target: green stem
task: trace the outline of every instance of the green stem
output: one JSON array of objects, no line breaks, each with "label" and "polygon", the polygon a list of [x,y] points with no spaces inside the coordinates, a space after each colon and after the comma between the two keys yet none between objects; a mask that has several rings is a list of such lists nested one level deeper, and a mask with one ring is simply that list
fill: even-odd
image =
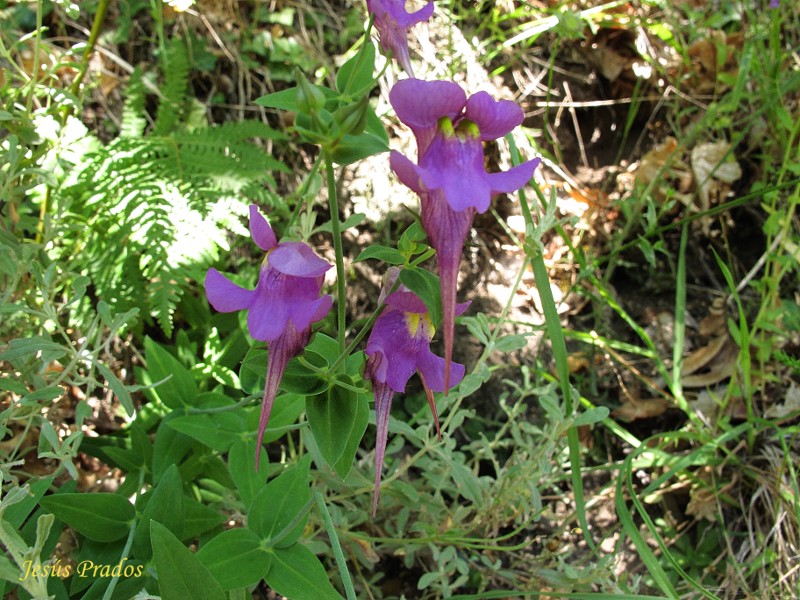
[{"label": "green stem", "polygon": [[89,37],[84,51],[81,65],[78,74],[70,87],[70,91],[73,95],[77,95],[84,77],[88,69],[89,61],[91,55],[95,48],[106,13],[111,0],[100,0],[93,22]]},{"label": "green stem", "polygon": [[335,253],[337,276],[337,338],[341,353],[346,350],[346,333],[345,296],[346,292],[342,240],[340,226],[338,201],[334,168],[332,156],[328,149],[323,149],[327,181],[331,226]]},{"label": "green stem", "polygon": [[332,520],[321,493],[315,492],[314,496],[322,517],[325,528],[331,542],[333,552],[345,589],[347,600],[357,600],[351,577],[348,570],[346,560],[343,554],[339,540]]}]

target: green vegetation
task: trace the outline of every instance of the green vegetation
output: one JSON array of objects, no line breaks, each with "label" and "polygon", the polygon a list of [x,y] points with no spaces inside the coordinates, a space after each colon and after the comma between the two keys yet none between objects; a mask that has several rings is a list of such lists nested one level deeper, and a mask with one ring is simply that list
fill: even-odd
[{"label": "green vegetation", "polygon": [[[391,111],[387,91],[406,74],[377,54],[376,26],[360,2],[195,3],[186,9],[175,2],[0,2],[0,546],[0,593],[9,598],[314,598],[794,598],[800,594],[800,246],[800,9],[791,2],[672,3],[663,0],[553,3],[438,0],[434,18],[410,37],[417,78],[455,80],[467,91],[514,99],[527,114],[523,126],[485,149],[490,173],[541,155],[544,162],[529,185],[477,215],[462,257],[459,299],[474,303],[457,321],[455,357],[467,374],[449,393],[429,396],[413,379],[392,405],[377,517],[372,516],[376,422],[365,339],[384,307],[377,284],[389,265],[404,267],[398,281],[420,296],[440,334],[443,308],[434,259],[414,203],[373,223],[350,200],[397,184],[379,169],[389,147],[414,157],[412,136]],[[315,322],[308,347],[288,362],[267,428],[259,466],[254,460],[267,361],[265,342],[251,340],[245,314],[212,310],[202,284],[212,266],[250,290],[269,261],[246,237],[249,204],[266,213],[278,239],[307,243],[330,264],[322,292],[335,296],[336,308]],[[428,402],[438,411],[442,436],[438,438]]]}]

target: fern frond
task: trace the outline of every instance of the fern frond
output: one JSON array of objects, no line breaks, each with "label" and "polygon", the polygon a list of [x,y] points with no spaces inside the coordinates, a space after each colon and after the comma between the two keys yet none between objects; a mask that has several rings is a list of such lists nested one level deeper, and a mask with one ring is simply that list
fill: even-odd
[{"label": "fern frond", "polygon": [[129,84],[127,90],[127,96],[124,102],[121,119],[120,138],[137,138],[142,136],[146,127],[145,110],[145,88],[143,84],[141,70],[137,67],[130,76]]},{"label": "fern frond", "polygon": [[176,37],[172,41],[163,58],[162,70],[165,74],[164,82],[161,89],[163,96],[159,104],[154,129],[154,135],[163,135],[175,130],[183,117],[185,111],[187,100],[188,76],[190,67],[187,48],[184,41]]}]

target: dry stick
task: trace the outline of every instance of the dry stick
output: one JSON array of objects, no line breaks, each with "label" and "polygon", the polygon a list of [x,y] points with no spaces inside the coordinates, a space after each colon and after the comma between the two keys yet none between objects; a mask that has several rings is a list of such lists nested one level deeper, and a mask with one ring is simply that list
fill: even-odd
[{"label": "dry stick", "polygon": [[585,167],[589,167],[588,159],[586,154],[585,147],[575,109],[572,103],[572,95],[567,81],[563,81],[563,86],[565,90],[565,96],[568,102],[567,108],[571,116],[578,143],[582,161]]}]

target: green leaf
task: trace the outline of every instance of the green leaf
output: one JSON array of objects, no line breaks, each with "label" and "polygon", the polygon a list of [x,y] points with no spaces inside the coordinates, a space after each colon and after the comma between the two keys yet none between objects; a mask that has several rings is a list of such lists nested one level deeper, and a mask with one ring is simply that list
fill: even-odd
[{"label": "green leaf", "polygon": [[223,412],[214,414],[194,414],[175,417],[169,421],[169,426],[176,430],[189,436],[214,450],[227,451],[233,443],[241,439],[242,434],[245,429],[245,421],[241,414],[234,412]]},{"label": "green leaf", "polygon": [[135,409],[129,391],[122,382],[117,378],[115,374],[104,365],[97,360],[94,365],[106,380],[113,393],[114,393],[128,416],[133,417],[135,414]]},{"label": "green leaf", "polygon": [[158,578],[159,592],[162,600],[185,600],[189,598],[196,600],[227,600],[224,591],[203,563],[170,532],[166,527],[155,521],[151,521],[150,527],[154,561]]},{"label": "green leaf", "polygon": [[283,531],[304,508],[310,499],[309,478],[310,456],[306,455],[301,461],[268,483],[266,487],[260,491],[253,501],[248,517],[248,527],[266,541],[272,541],[277,534],[284,533],[282,538],[276,545],[283,547],[295,543],[302,533],[308,518],[308,514],[300,518],[296,526],[289,532]]},{"label": "green leaf", "polygon": [[509,335],[502,337],[495,342],[494,349],[501,352],[511,352],[525,348],[527,345],[528,334],[515,334],[513,335]]},{"label": "green leaf", "polygon": [[344,135],[341,140],[333,149],[332,155],[334,162],[340,165],[348,165],[373,155],[389,151],[388,144],[382,139],[372,133],[365,132],[358,135]]},{"label": "green leaf", "polygon": [[[363,213],[354,213],[343,222],[340,222],[340,230],[345,231],[362,223],[366,219],[366,215]],[[320,226],[315,228],[313,232],[323,232],[332,233],[332,226],[330,221],[328,221]]]},{"label": "green leaf", "polygon": [[[256,98],[255,103],[261,106],[296,112],[300,112],[297,103],[297,88],[293,87],[280,91]],[[322,86],[314,86],[318,89],[322,91],[329,100],[336,96],[334,91]]]},{"label": "green leaf", "polygon": [[295,544],[287,548],[273,548],[273,563],[265,579],[270,588],[281,595],[296,600],[342,600],[341,596],[331,584],[328,575],[319,559],[307,548],[300,544]]},{"label": "green leaf", "polygon": [[441,323],[442,317],[441,291],[439,278],[426,270],[417,267],[401,269],[400,278],[401,282],[413,292],[417,294],[427,307],[434,326],[438,328]]},{"label": "green leaf", "polygon": [[56,517],[89,539],[101,542],[109,542],[117,540],[127,535],[135,516],[135,509],[128,500],[118,495],[107,493],[66,493],[47,496],[41,500],[41,506],[46,510],[53,513]]},{"label": "green leaf", "polygon": [[239,378],[242,390],[247,394],[254,394],[259,392],[263,392],[266,374],[267,360],[267,352],[265,348],[250,347],[242,362],[239,373]]},{"label": "green leaf", "polygon": [[[182,482],[177,466],[173,464],[165,472],[155,489],[151,492],[139,522],[146,524],[152,520],[165,526],[179,538],[183,535],[184,518]],[[142,560],[149,560],[151,553],[150,528],[146,526],[139,526],[135,532],[133,546],[135,556]]]},{"label": "green leaf", "polygon": [[266,550],[257,534],[247,529],[238,528],[225,531],[215,537],[201,547],[197,554],[197,558],[202,562],[224,590],[248,587],[256,584],[267,575],[272,559],[272,554]]},{"label": "green leaf", "polygon": [[[28,487],[18,488],[26,491],[21,500],[4,507],[2,513],[2,518],[14,528],[19,529],[44,495],[55,478],[51,476],[30,483]],[[7,492],[3,500],[6,501],[10,498],[10,492]]]},{"label": "green leaf", "polygon": [[598,406],[581,413],[574,419],[573,424],[575,427],[579,426],[590,425],[599,422],[608,417],[609,413],[609,408],[602,406]]},{"label": "green leaf", "polygon": [[11,340],[8,347],[0,352],[0,360],[12,362],[42,352],[41,361],[46,364],[66,354],[67,350],[62,345],[58,344],[43,336],[35,336],[30,338],[16,339]]},{"label": "green leaf", "polygon": [[178,413],[171,413],[162,420],[158,427],[153,444],[153,456],[152,463],[153,479],[156,484],[169,466],[174,464],[178,465],[187,453],[196,442],[188,436],[172,428],[169,424],[171,420],[178,417]]},{"label": "green leaf", "polygon": [[[318,375],[301,364],[297,358],[293,358],[287,365],[281,383],[280,388],[286,392],[304,395],[322,393],[328,386],[327,382]],[[251,348],[243,360],[239,375],[243,391],[249,394],[255,394],[263,392],[268,358],[266,349],[260,348]],[[319,336],[319,333],[305,351],[302,357],[315,366],[323,368],[329,364],[325,357],[314,351],[316,340]]]},{"label": "green leaf", "polygon": [[369,259],[376,259],[392,265],[398,265],[405,264],[406,260],[404,255],[394,248],[380,245],[373,245],[364,249],[354,261],[357,262]]},{"label": "green leaf", "polygon": [[240,497],[245,507],[249,506],[257,494],[265,487],[268,475],[268,457],[266,453],[262,453],[258,472],[255,468],[255,458],[256,444],[254,440],[240,440],[231,446],[228,455],[228,466],[230,473]]},{"label": "green leaf", "polygon": [[353,428],[358,407],[358,397],[354,392],[337,386],[331,386],[326,393],[306,398],[306,412],[310,427],[324,460],[333,467],[341,457],[344,450],[345,442],[349,437]]},{"label": "green leaf", "polygon": [[369,394],[359,394],[356,403],[357,406],[351,429],[349,434],[343,445],[343,450],[341,456],[334,466],[338,475],[344,480],[350,472],[354,462],[354,458],[359,447],[362,438],[367,428],[369,420],[369,402],[371,398]]},{"label": "green leaf", "polygon": [[[315,442],[324,460],[344,479],[351,469],[354,457],[367,426],[369,417],[369,394],[358,394],[345,387],[334,385],[324,394],[306,398],[306,413]],[[355,387],[355,383],[349,375],[339,374],[336,378],[351,387]]]},{"label": "green leaf", "polygon": [[144,343],[147,362],[147,371],[153,381],[163,381],[154,390],[163,403],[170,408],[176,409],[193,405],[198,393],[197,386],[191,372],[166,350],[154,342],[151,338],[147,337]]},{"label": "green leaf", "polygon": [[183,539],[188,540],[194,539],[207,532],[217,527],[226,521],[228,517],[220,513],[216,510],[185,495],[183,499],[185,518],[184,517]]},{"label": "green leaf", "polygon": [[[311,370],[300,362],[297,358],[293,358],[287,365],[279,387],[286,392],[303,395],[313,395],[321,393],[327,389],[328,383],[321,375]],[[322,369],[328,366],[329,362],[326,357],[315,352],[309,346],[302,355],[303,359],[314,366]]]},{"label": "green leaf", "polygon": [[358,96],[368,91],[372,86],[374,82],[373,75],[375,59],[375,45],[368,41],[356,54],[342,65],[338,71],[336,81],[336,87],[339,92],[353,96]]}]

